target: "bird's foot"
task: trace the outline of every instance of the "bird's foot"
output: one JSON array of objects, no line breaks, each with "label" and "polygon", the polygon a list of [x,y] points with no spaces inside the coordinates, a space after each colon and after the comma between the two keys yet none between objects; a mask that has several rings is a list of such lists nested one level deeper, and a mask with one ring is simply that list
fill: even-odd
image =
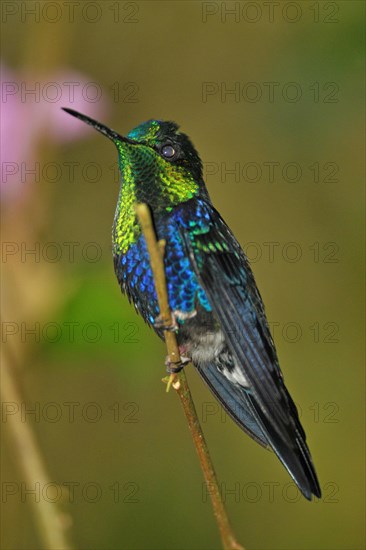
[{"label": "bird's foot", "polygon": [[[176,374],[180,372],[184,367],[187,364],[192,360],[187,356],[186,356],[182,353],[180,356],[180,360],[178,361],[171,361],[169,356],[166,357],[165,363],[166,369],[169,374]],[[180,350],[181,352],[181,347]]]},{"label": "bird's foot", "polygon": [[[165,361],[166,369],[169,374],[170,375],[162,379],[163,382],[167,384],[166,390],[168,393],[172,385],[176,389],[178,389],[180,385],[177,375],[184,367],[187,364],[191,361],[191,358],[186,355],[185,356],[186,350],[184,346],[179,346],[180,356],[180,360],[176,362],[172,362],[169,356],[167,356]],[[175,383],[179,385],[175,386]]]},{"label": "bird's foot", "polygon": [[196,316],[197,314],[197,310],[193,310],[189,312],[185,312],[180,310],[174,310],[173,313],[174,318],[181,321],[186,321],[184,320],[190,319]]},{"label": "bird's foot", "polygon": [[197,313],[196,309],[190,312],[184,312],[180,310],[175,310],[171,312],[171,318],[169,319],[163,318],[160,314],[155,318],[154,323],[155,328],[167,331],[174,332],[178,332],[179,326],[177,321],[184,321],[194,317]]},{"label": "bird's foot", "polygon": [[164,318],[160,315],[157,316],[154,321],[154,327],[165,331],[174,332],[178,332],[178,324],[176,318],[172,312],[170,319]]}]

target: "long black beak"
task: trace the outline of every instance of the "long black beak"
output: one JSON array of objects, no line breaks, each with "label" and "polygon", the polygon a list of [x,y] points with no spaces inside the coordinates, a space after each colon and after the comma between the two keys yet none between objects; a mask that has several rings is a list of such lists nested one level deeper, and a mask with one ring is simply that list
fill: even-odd
[{"label": "long black beak", "polygon": [[122,136],[113,130],[109,128],[103,124],[91,118],[72,109],[68,108],[61,108],[69,114],[91,126],[114,142],[117,140],[120,141],[129,143],[135,145],[139,143],[128,138],[123,136]]}]

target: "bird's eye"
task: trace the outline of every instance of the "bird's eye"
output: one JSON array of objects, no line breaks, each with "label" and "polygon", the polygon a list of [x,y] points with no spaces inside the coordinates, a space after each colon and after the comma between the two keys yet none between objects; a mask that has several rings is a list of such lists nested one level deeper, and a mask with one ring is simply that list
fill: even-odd
[{"label": "bird's eye", "polygon": [[168,144],[166,145],[164,145],[161,150],[163,156],[166,158],[170,159],[174,157],[176,153],[176,151],[172,145]]}]

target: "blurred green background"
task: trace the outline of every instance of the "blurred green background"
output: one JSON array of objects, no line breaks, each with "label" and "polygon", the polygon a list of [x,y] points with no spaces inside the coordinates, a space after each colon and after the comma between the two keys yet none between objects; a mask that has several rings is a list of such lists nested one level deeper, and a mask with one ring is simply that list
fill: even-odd
[{"label": "blurred green background", "polygon": [[[2,112],[13,116],[8,125],[13,133],[2,189],[3,343],[23,396],[23,408],[14,414],[34,430],[51,481],[75,491],[64,496],[38,494],[40,499],[55,499],[67,522],[74,547],[82,549],[220,549],[220,543],[195,452],[177,397],[163,389],[165,347],[134,313],[115,281],[111,256],[111,227],[118,190],[115,149],[106,140],[59,112],[62,105],[77,108],[123,133],[148,118],[174,119],[192,139],[201,154],[212,199],[248,253],[271,322],[285,380],[299,408],[325,497],[311,504],[301,497],[277,459],[254,443],[225,416],[190,366],[187,374],[238,539],[249,549],[364,549],[364,524],[363,243],[364,14],[363,2],[169,2],[152,0],[135,2],[3,2],[2,43],[3,81]],[[6,409],[3,418],[2,485],[2,548],[27,550],[44,547],[34,522],[32,496],[26,492]],[[37,173],[24,175],[24,168],[34,168]],[[36,414],[25,414],[32,406]]]}]

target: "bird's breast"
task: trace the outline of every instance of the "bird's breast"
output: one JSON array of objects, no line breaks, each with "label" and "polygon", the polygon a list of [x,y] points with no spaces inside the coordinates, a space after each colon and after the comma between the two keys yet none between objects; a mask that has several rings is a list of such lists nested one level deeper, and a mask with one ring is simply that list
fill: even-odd
[{"label": "bird's breast", "polygon": [[[209,312],[211,308],[205,293],[191,265],[189,257],[186,253],[177,226],[166,224],[162,227],[158,227],[158,238],[166,241],[164,261],[170,310],[179,312],[181,316],[180,322],[184,324],[184,318],[189,318],[195,311],[197,306]],[[115,271],[122,291],[126,293],[137,309],[148,323],[152,325],[159,312],[154,280],[150,265],[149,255],[147,249],[144,236],[140,235],[136,242],[130,245],[127,251],[123,254],[115,253],[114,258]]]}]

